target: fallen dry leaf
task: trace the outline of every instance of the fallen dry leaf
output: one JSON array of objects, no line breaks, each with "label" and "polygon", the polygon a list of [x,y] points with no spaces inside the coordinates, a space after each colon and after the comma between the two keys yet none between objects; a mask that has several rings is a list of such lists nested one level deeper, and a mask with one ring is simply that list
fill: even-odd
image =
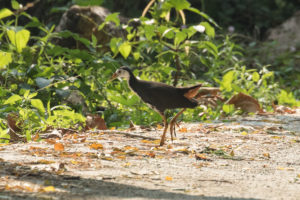
[{"label": "fallen dry leaf", "polygon": [[171,176],[167,176],[166,175],[165,180],[170,181],[174,180],[173,179]]},{"label": "fallen dry leaf", "polygon": [[93,149],[98,150],[103,149],[103,145],[98,143],[94,143],[90,145],[89,144],[90,149]]},{"label": "fallen dry leaf", "polygon": [[260,106],[259,102],[257,100],[250,96],[240,92],[240,93],[231,97],[226,103],[227,104],[232,104],[237,108],[239,108],[245,112],[258,113],[263,113],[263,111]]},{"label": "fallen dry leaf", "polygon": [[51,164],[56,162],[51,160],[46,160],[42,159],[40,160],[38,160],[37,163],[40,164]]},{"label": "fallen dry leaf", "polygon": [[57,151],[64,151],[64,145],[61,143],[55,143],[54,146],[54,150]]},{"label": "fallen dry leaf", "polygon": [[43,187],[41,190],[41,192],[55,192],[55,187],[53,186],[45,186],[47,187]]},{"label": "fallen dry leaf", "polygon": [[197,160],[209,161],[213,161],[211,159],[207,158],[208,157],[204,154],[200,154],[199,153],[195,154],[196,161]]},{"label": "fallen dry leaf", "polygon": [[270,154],[268,153],[263,153],[263,156],[267,158],[270,158]]},{"label": "fallen dry leaf", "polygon": [[103,118],[99,115],[93,114],[91,114],[86,117],[86,128],[87,130],[97,128],[95,129],[102,130],[106,130],[107,128],[106,124]]},{"label": "fallen dry leaf", "polygon": [[162,129],[163,127],[159,124],[157,124],[156,128],[158,129]]},{"label": "fallen dry leaf", "polygon": [[184,128],[180,128],[179,131],[179,132],[183,133],[187,133],[187,128],[183,127]]}]

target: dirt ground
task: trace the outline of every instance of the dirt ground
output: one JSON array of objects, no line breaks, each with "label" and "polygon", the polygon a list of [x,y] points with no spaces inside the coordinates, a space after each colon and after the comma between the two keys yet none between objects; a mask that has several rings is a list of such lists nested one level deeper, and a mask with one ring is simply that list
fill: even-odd
[{"label": "dirt ground", "polygon": [[0,145],[0,199],[125,199],[129,200],[146,199],[192,199],[203,200],[252,199],[300,199],[300,109],[296,114],[242,117],[207,123],[180,124],[180,128],[177,128],[177,139],[172,143],[169,139],[164,147],[157,147],[158,142],[162,129],[158,127],[152,130],[140,129],[122,131],[116,130],[92,132],[88,133],[66,133],[61,140],[48,139],[42,142],[32,142],[25,144]]}]

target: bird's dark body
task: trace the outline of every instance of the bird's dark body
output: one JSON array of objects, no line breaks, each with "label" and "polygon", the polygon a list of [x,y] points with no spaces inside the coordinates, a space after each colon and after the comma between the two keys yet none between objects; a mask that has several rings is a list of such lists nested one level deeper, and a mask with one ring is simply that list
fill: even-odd
[{"label": "bird's dark body", "polygon": [[[128,84],[131,89],[146,103],[152,108],[156,110],[161,116],[164,122],[164,130],[160,142],[161,147],[164,143],[166,133],[169,125],[171,138],[173,142],[173,133],[176,137],[175,129],[176,119],[188,108],[193,108],[198,105],[198,101],[193,97],[196,97],[201,84],[196,85],[189,87],[178,88],[163,83],[157,82],[146,81],[137,79],[128,67],[123,66],[116,71],[112,76],[113,79],[117,77],[124,78],[128,79]],[[169,124],[165,115],[164,111],[167,109],[174,109],[176,108],[182,108],[171,120]]]},{"label": "bird's dark body", "polygon": [[189,99],[184,96],[185,93],[194,88],[199,87],[199,85],[193,86],[191,87],[177,88],[163,83],[139,80],[137,79],[131,74],[130,79],[129,77],[128,83],[130,87],[144,102],[148,104],[159,112],[163,112],[167,109],[182,108],[193,108],[197,106],[198,102],[193,99]]}]

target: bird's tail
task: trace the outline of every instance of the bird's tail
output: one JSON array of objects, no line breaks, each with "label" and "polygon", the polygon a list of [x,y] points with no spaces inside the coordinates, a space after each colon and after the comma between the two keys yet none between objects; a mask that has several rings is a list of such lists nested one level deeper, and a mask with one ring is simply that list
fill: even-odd
[{"label": "bird's tail", "polygon": [[191,99],[195,97],[198,93],[198,91],[202,85],[203,84],[200,84],[186,88],[185,89],[187,90],[184,94],[185,97],[189,99]]},{"label": "bird's tail", "polygon": [[223,101],[225,101],[220,95],[220,89],[215,87],[204,87],[199,90],[201,91],[197,91],[197,93],[193,98],[197,100],[200,103],[198,104],[206,105],[211,104],[209,105],[215,106],[217,105],[217,101],[225,102]]}]

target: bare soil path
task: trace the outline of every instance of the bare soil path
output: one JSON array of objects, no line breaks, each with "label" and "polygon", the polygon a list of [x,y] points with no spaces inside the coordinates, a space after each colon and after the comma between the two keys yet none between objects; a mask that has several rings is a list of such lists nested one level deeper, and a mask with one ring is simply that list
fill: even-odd
[{"label": "bare soil path", "polygon": [[169,140],[164,147],[156,147],[158,142],[150,138],[159,139],[162,130],[128,130],[126,134],[117,131],[90,133],[67,134],[60,140],[47,140],[43,142],[32,142],[25,144],[0,145],[0,199],[127,199],[170,199],[174,200],[191,199],[211,200],[244,199],[300,199],[300,109],[296,114],[242,117],[209,123],[180,124],[180,129],[177,130],[177,139],[172,144]]}]

